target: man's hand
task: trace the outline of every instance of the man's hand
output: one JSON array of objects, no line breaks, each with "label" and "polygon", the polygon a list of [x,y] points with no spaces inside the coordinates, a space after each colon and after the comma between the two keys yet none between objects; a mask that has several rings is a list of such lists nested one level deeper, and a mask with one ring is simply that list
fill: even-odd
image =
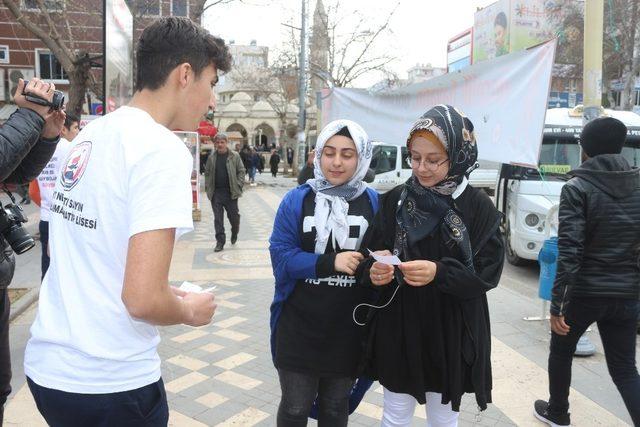
[{"label": "man's hand", "polygon": [[188,292],[183,297],[183,301],[185,309],[185,320],[182,322],[191,326],[201,326],[209,324],[216,310],[217,306],[214,302],[215,297],[209,292],[198,293]]},{"label": "man's hand", "polygon": [[360,262],[364,257],[361,253],[353,251],[349,251],[343,252],[337,254],[335,259],[334,266],[336,271],[345,273],[349,275],[354,275],[358,266]]},{"label": "man's hand", "polygon": [[55,139],[60,135],[65,122],[66,114],[64,111],[60,110],[61,111],[53,111],[46,120],[44,128],[41,136],[46,139]]},{"label": "man's hand", "polygon": [[550,322],[551,330],[558,335],[565,336],[570,332],[570,326],[566,324],[564,316],[560,316],[550,315]]},{"label": "man's hand", "polygon": [[434,262],[425,260],[417,260],[415,261],[404,262],[398,265],[404,276],[404,279],[406,283],[412,286],[424,286],[432,282],[435,277],[437,266]]},{"label": "man's hand", "polygon": [[34,77],[29,82],[25,89],[24,80],[19,78],[18,86],[15,93],[14,101],[19,108],[27,108],[36,112],[46,120],[48,119],[52,112],[51,108],[47,106],[43,106],[29,101],[24,97],[24,92],[40,97],[50,102],[52,101],[55,88],[54,84],[41,81],[40,79]]}]

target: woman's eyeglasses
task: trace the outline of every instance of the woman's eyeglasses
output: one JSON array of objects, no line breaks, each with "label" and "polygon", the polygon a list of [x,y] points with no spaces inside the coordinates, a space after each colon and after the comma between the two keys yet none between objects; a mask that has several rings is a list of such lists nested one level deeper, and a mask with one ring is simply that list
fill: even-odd
[{"label": "woman's eyeglasses", "polygon": [[417,157],[416,159],[410,156],[406,158],[406,162],[410,167],[418,169],[421,163],[426,169],[431,171],[435,171],[444,164],[449,161],[448,157],[441,161],[437,160],[424,159]]}]

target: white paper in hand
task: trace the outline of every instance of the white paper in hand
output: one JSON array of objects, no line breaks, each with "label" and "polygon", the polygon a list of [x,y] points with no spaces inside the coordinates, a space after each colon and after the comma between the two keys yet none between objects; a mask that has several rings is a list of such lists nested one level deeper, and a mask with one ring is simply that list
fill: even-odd
[{"label": "white paper in hand", "polygon": [[214,286],[204,289],[198,285],[192,283],[187,281],[184,281],[179,288],[181,290],[186,292],[199,293],[206,292],[210,292],[216,289],[217,286],[214,285]]},{"label": "white paper in hand", "polygon": [[368,250],[370,255],[378,262],[389,265],[400,265],[402,262],[398,257],[394,255],[384,256],[376,254],[369,249]]}]

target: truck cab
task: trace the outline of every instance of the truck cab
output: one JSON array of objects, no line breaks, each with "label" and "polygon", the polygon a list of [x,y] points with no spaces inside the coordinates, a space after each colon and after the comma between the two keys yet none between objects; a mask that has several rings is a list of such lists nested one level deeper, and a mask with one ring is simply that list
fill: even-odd
[{"label": "truck cab", "polygon": [[[502,227],[505,235],[507,260],[514,265],[521,265],[536,259],[544,241],[550,236],[550,226],[557,223],[558,206],[562,188],[569,178],[568,172],[581,164],[582,152],[579,142],[579,136],[582,129],[582,111],[578,107],[573,109],[559,108],[547,110],[538,167],[532,168],[523,166],[502,164],[496,184],[496,207],[504,214]],[[622,153],[633,167],[640,167],[640,116],[632,112],[605,110],[604,114],[621,120],[629,129],[627,139]]]}]

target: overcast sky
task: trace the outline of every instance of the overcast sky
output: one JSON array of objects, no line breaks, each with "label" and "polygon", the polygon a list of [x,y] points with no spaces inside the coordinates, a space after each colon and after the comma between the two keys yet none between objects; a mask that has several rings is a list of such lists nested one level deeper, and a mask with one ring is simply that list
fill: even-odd
[{"label": "overcast sky", "polygon": [[[429,63],[435,66],[446,67],[446,42],[452,37],[472,26],[475,8],[489,5],[495,0],[400,0],[400,4],[390,22],[391,33],[377,49],[391,49],[394,55],[399,58],[390,66],[401,78],[405,78],[407,69],[418,63]],[[246,44],[255,39],[257,43],[275,49],[287,40],[291,31],[280,23],[293,23],[300,26],[301,0],[245,0],[226,5],[220,5],[210,8],[205,14],[203,22],[209,31],[228,40],[234,40],[236,44]],[[347,21],[357,11],[373,23],[382,22],[396,3],[391,0],[341,0],[341,10]],[[307,0],[308,19],[312,18],[317,0]],[[367,86],[376,82],[380,76],[372,76],[357,83]],[[322,0],[326,8],[335,4],[336,0]]]}]

